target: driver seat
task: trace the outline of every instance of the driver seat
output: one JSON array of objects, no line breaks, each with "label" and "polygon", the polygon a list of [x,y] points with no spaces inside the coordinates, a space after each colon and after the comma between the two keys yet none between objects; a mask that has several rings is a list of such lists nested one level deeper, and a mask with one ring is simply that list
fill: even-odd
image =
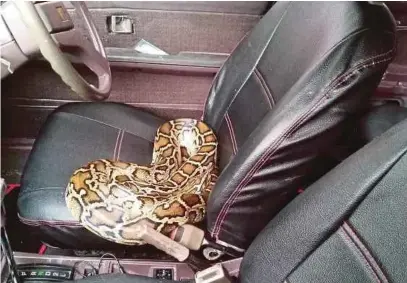
[{"label": "driver seat", "polygon": [[[235,49],[215,78],[204,109],[203,120],[216,132],[219,142],[219,154],[220,176],[208,201],[206,225],[207,236],[214,242],[243,252],[266,225],[296,194],[298,188],[306,185],[311,176],[326,169],[320,159],[324,152],[331,150],[342,130],[370,99],[388,65],[395,55],[395,22],[385,4],[362,2],[277,2]],[[59,108],[51,114],[39,133],[24,171],[18,203],[19,218],[35,232],[39,233],[42,241],[52,246],[75,249],[106,249],[113,244],[91,233],[74,220],[65,203],[64,195],[69,178],[74,170],[93,160],[104,158],[146,164],[151,162],[155,131],[164,120],[125,104],[111,103],[70,103]]]}]

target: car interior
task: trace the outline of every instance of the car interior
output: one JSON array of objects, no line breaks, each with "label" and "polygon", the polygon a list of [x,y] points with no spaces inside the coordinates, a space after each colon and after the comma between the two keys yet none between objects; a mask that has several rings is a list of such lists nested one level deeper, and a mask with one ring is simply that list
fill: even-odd
[{"label": "car interior", "polygon": [[94,283],[193,282],[200,283],[407,282],[407,26],[407,2],[174,1],[18,1],[0,1],[1,118],[1,282],[73,282]]}]

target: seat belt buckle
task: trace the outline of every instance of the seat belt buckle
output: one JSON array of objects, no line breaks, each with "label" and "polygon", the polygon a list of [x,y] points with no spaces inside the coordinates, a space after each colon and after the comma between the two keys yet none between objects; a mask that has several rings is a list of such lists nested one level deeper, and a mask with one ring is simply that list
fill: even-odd
[{"label": "seat belt buckle", "polygon": [[217,264],[215,265],[202,271],[197,272],[195,275],[195,282],[198,283],[232,283],[232,282],[227,273],[221,264]]},{"label": "seat belt buckle", "polygon": [[149,244],[154,246],[159,249],[174,257],[181,262],[186,260],[189,256],[189,249],[181,244],[168,237],[161,233],[157,231],[149,225],[147,221],[143,220],[138,223],[135,230],[134,230],[136,238],[137,238]]}]

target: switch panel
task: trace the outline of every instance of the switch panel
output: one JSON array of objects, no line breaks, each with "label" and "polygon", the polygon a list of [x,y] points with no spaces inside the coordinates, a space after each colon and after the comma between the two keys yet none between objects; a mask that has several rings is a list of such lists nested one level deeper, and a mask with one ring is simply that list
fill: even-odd
[{"label": "switch panel", "polygon": [[24,282],[29,282],[29,281],[33,282],[38,281],[36,282],[51,281],[64,281],[73,279],[73,268],[69,266],[55,265],[18,265],[17,270],[18,268],[18,274],[20,278],[24,280]]},{"label": "switch panel", "polygon": [[154,278],[158,279],[169,280],[173,280],[173,269],[169,268],[171,269],[154,269]]}]

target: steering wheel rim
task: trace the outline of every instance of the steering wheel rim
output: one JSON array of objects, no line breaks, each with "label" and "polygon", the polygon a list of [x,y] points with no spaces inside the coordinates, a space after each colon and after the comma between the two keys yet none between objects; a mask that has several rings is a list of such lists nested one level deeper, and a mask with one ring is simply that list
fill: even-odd
[{"label": "steering wheel rim", "polygon": [[[33,2],[18,0],[16,5],[22,16],[23,20],[30,31],[39,47],[41,53],[46,60],[50,63],[52,68],[71,89],[86,100],[98,101],[108,99],[111,90],[112,80],[110,67],[100,38],[86,5],[83,1],[71,3],[83,18],[91,38],[92,43],[82,36],[80,32],[74,27],[67,31],[51,34],[48,31]],[[79,62],[84,64],[98,76],[98,85],[97,87],[85,80],[72,65],[68,58],[60,49],[65,46],[75,48],[75,56]]]}]

